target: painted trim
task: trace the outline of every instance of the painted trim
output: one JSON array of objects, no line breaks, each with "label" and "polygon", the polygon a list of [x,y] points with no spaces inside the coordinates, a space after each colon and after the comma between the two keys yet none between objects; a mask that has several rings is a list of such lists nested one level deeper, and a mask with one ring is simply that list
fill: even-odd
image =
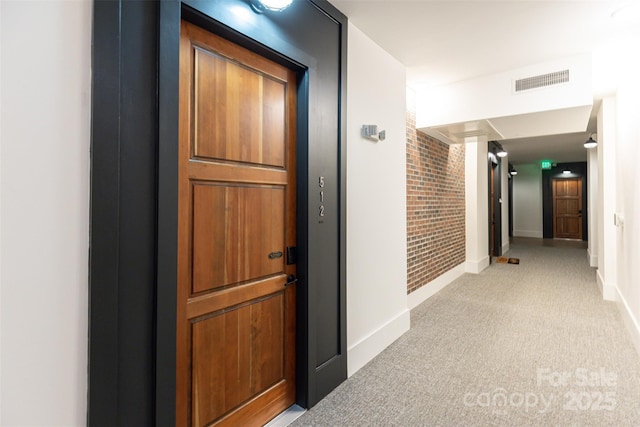
[{"label": "painted trim", "polygon": [[[489,234],[488,249],[488,253],[497,253],[498,256],[502,255],[501,251],[502,247],[501,243],[503,234],[502,225],[502,200],[503,196],[502,185],[502,173],[504,166],[503,158],[497,156],[497,153],[503,149],[500,143],[496,141],[488,141],[488,157],[487,184],[487,225]],[[493,206],[491,206],[492,198],[491,194],[492,184],[494,189]],[[492,244],[491,232],[493,228],[493,249]],[[490,217],[493,209],[493,219]],[[493,183],[491,182],[493,175]]]},{"label": "painted trim", "polygon": [[479,260],[473,261],[467,260],[465,264],[465,270],[467,273],[478,274],[488,267],[490,264],[490,260],[489,256],[485,256]]},{"label": "painted trim", "polygon": [[617,288],[615,289],[617,297],[616,302],[624,322],[630,335],[632,341],[638,354],[640,355],[640,323],[634,315],[622,293]]},{"label": "painted trim", "polygon": [[348,349],[347,364],[347,375],[350,377],[396,340],[410,329],[410,311],[405,309],[387,322],[353,345]]},{"label": "painted trim", "polygon": [[441,290],[466,272],[466,263],[462,263],[457,266],[437,277],[437,278],[421,287],[413,292],[407,295],[407,305],[410,310],[416,307]]},{"label": "painted trim", "polygon": [[597,271],[597,283],[603,297],[604,301],[616,301],[618,292],[617,293],[617,288],[615,285],[607,284],[605,283],[604,279],[601,274],[601,270],[599,268]]},{"label": "painted trim", "polygon": [[[587,176],[588,166],[586,161],[581,162],[577,162],[559,163],[550,170],[542,170],[542,220],[543,238],[554,238],[553,220],[553,184],[554,180],[570,178],[577,178],[581,179],[582,185],[582,240],[587,241],[589,237],[588,220],[589,215],[588,208],[588,183]],[[562,171],[568,168],[574,172],[568,175],[563,174]]]},{"label": "painted trim", "polygon": [[[170,361],[173,353],[162,353],[162,358],[156,359],[156,337],[173,337],[171,312],[164,313],[164,323],[156,323],[156,312],[163,307],[156,297],[164,295],[161,280],[171,276],[169,263],[158,262],[158,212],[164,208],[162,199],[158,199],[158,141],[164,137],[171,124],[159,121],[158,94],[172,96],[164,90],[159,91],[157,70],[159,38],[158,21],[160,2],[93,1],[92,46],[91,130],[89,272],[88,353],[87,426],[176,424],[170,413],[175,404],[175,390],[166,417],[156,417],[156,391],[170,390],[175,373],[170,366],[162,366],[166,375],[161,382],[156,377],[157,361]],[[166,259],[175,259],[165,252]],[[171,230],[163,230],[166,237]]]},{"label": "painted trim", "polygon": [[596,267],[597,269],[598,263],[598,258],[597,254],[594,254],[592,253],[590,248],[588,248],[587,251],[590,267]]}]

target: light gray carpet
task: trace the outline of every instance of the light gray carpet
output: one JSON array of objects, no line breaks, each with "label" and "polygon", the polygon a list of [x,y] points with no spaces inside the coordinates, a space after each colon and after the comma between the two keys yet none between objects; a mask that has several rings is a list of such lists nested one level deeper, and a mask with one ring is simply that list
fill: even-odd
[{"label": "light gray carpet", "polygon": [[513,425],[640,426],[640,358],[632,345],[615,303],[603,301],[595,281],[595,269],[588,267],[586,250],[561,247],[536,247],[525,245],[513,245],[507,256],[520,258],[520,265],[494,264],[479,275],[466,274],[412,311],[411,330],[403,336],[296,421],[292,426],[509,426]]}]

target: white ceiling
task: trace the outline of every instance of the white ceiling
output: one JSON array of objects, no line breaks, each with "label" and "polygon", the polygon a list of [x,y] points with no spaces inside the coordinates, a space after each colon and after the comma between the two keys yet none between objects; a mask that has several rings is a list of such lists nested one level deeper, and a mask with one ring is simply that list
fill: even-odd
[{"label": "white ceiling", "polygon": [[[624,37],[640,35],[640,20],[623,19],[630,15],[627,8],[616,14],[618,19],[611,18],[624,6],[639,7],[639,0],[596,0],[592,1],[572,0],[559,1],[541,0],[464,1],[396,0],[328,0],[348,17],[352,23],[407,67],[407,82],[410,87],[437,86],[597,50],[598,46],[616,41]],[[510,153],[509,160],[519,163],[550,156],[559,161],[584,160],[586,156],[579,140],[586,140],[587,133],[520,139],[508,139],[500,142]],[[596,105],[602,94],[596,86],[593,94]],[[595,131],[593,119],[589,130]]]}]

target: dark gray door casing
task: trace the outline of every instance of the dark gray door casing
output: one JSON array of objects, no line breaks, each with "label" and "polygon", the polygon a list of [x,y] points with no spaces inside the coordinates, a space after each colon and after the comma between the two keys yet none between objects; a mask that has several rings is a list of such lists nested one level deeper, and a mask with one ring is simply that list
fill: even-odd
[{"label": "dark gray door casing", "polygon": [[[496,155],[503,148],[495,142],[489,140],[488,147],[488,151],[496,161],[496,163],[492,162],[491,156],[488,160],[488,177],[489,181],[488,190],[488,200],[491,205],[491,194],[492,164],[496,164],[495,172],[493,177],[494,193],[493,207],[494,211],[494,218],[491,217],[491,207],[489,204],[489,210],[488,215],[489,219],[488,224],[490,235],[492,228],[492,222],[494,222],[494,233],[493,237],[494,247],[493,249],[496,256],[502,256],[502,198],[501,177],[503,165],[503,159]],[[491,238],[489,238],[489,256],[491,253]]]},{"label": "dark gray door casing", "polygon": [[[587,179],[587,162],[570,162],[568,163],[562,163],[554,164],[550,170],[542,170],[542,187],[543,221],[543,238],[554,238],[553,221],[554,221],[553,178],[581,178],[582,182],[582,202],[583,206],[582,213],[582,241],[588,241],[588,219],[587,198],[588,194]],[[569,169],[572,173],[568,174],[562,172]]]},{"label": "dark gray door casing", "polygon": [[[175,425],[175,357],[177,205],[178,87],[179,30],[182,18],[291,68],[298,72],[297,150],[298,224],[297,404],[310,408],[346,378],[346,324],[345,143],[347,18],[325,0],[296,0],[286,12],[257,14],[250,9],[249,0],[223,0],[139,2],[119,1],[94,2],[92,112],[89,367],[88,425]],[[233,11],[242,10],[252,19],[243,19]]]}]

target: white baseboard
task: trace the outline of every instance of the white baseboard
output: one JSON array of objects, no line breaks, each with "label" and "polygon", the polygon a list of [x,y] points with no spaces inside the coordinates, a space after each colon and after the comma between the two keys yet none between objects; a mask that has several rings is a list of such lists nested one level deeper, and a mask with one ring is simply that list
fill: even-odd
[{"label": "white baseboard", "polygon": [[616,299],[618,307],[624,322],[630,334],[633,343],[639,355],[640,353],[640,323],[631,310],[626,301],[623,295],[616,289],[617,297]]},{"label": "white baseboard", "polygon": [[347,373],[349,377],[360,369],[392,343],[410,329],[410,311],[406,309],[396,316],[350,347],[348,348],[347,365],[348,372]]},{"label": "white baseboard", "polygon": [[597,267],[598,263],[598,259],[597,255],[592,253],[591,250],[592,249],[587,249],[587,251],[590,267]]},{"label": "white baseboard", "polygon": [[489,266],[490,262],[490,259],[487,255],[479,260],[473,261],[467,260],[465,264],[465,271],[469,273],[478,274]]},{"label": "white baseboard", "polygon": [[615,285],[610,284],[606,284],[603,277],[602,277],[600,269],[596,270],[597,276],[597,283],[600,290],[603,296],[603,299],[607,301],[616,301],[617,297],[617,289]]},{"label": "white baseboard", "polygon": [[508,242],[507,242],[502,245],[502,254],[504,254],[509,251],[510,247],[510,243]]},{"label": "white baseboard", "polygon": [[407,303],[410,310],[414,308],[429,298],[466,272],[465,263],[463,263],[446,272],[427,284],[421,287],[407,296]]},{"label": "white baseboard", "polygon": [[543,234],[542,231],[528,230],[514,230],[513,233],[514,237],[520,237],[539,238],[543,238]]}]

